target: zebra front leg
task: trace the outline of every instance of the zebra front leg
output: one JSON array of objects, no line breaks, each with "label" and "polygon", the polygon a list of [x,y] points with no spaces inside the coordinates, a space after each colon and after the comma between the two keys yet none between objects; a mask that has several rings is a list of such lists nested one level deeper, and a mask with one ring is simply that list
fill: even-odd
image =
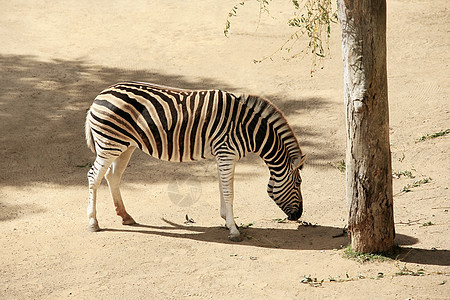
[{"label": "zebra front leg", "polygon": [[220,179],[220,174],[219,176],[219,182],[220,200],[220,214],[222,218],[226,221],[226,211],[225,198],[224,200],[222,189],[223,191],[222,182]]},{"label": "zebra front leg", "polygon": [[107,172],[105,177],[107,181],[113,200],[115,206],[116,214],[122,218],[122,225],[131,225],[136,224],[135,220],[128,214],[124,206],[119,187],[122,176],[136,147],[130,147],[119,156],[111,165]]},{"label": "zebra front leg", "polygon": [[234,157],[221,156],[217,156],[216,159],[217,159],[219,179],[220,187],[221,191],[221,216],[225,219],[227,228],[230,230],[229,239],[236,242],[241,240],[240,233],[237,227],[234,219],[233,208],[233,201],[234,193],[233,188],[234,174],[235,162]]},{"label": "zebra front leg", "polygon": [[87,215],[89,219],[89,223],[88,228],[89,231],[99,231],[100,229],[96,215],[96,206],[97,190],[106,172],[111,164],[115,158],[105,159],[98,156],[97,157],[93,165],[89,171],[87,176],[89,185],[89,194],[87,211]]}]

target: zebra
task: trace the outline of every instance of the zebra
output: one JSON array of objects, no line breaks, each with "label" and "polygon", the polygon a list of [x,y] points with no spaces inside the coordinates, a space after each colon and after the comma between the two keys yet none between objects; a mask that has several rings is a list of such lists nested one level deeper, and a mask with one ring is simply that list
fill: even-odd
[{"label": "zebra", "polygon": [[96,215],[97,189],[104,176],[107,181],[117,214],[122,218],[122,224],[129,225],[136,224],[135,220],[129,215],[124,206],[119,188],[122,175],[134,151],[138,148],[147,154],[160,160],[180,162],[195,161],[213,156],[217,163],[220,191],[220,214],[229,230],[229,240],[240,241],[240,234],[235,222],[233,212],[233,181],[236,162],[251,152],[258,154],[265,162],[271,173],[267,189],[268,194],[287,216],[289,220],[298,220],[303,212],[300,171],[307,157],[302,152],[298,141],[283,114],[268,100],[261,97],[243,94],[235,94],[220,90],[187,90],[141,82],[122,82],[111,86],[104,90],[96,97],[87,114],[85,128],[87,145],[96,155],[95,161],[88,172],[89,194],[87,213],[89,220],[88,230],[93,231],[100,231]]}]

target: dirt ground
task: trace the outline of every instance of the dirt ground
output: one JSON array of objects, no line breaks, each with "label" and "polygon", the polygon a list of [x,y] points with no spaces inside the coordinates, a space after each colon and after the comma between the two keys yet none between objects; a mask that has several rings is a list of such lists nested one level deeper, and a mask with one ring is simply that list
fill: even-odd
[{"label": "dirt ground", "polygon": [[[271,15],[262,17],[258,26],[258,5],[249,1],[233,20],[230,37],[225,39],[223,32],[226,16],[236,1],[3,1],[0,22],[0,239],[0,299],[7,299],[336,299],[450,299],[449,156],[450,141],[448,135],[416,142],[421,137],[449,129],[449,5],[447,0],[388,0],[388,66],[393,169],[401,178],[394,178],[396,239],[402,250],[397,259],[362,263],[342,257],[349,240],[342,233],[347,217],[343,174],[333,165],[345,158],[345,130],[339,24],[334,25],[330,45],[331,57],[313,78],[309,74],[311,59],[287,61],[280,55],[260,64],[251,62],[274,51],[292,31],[285,24],[291,13],[289,1],[273,1],[270,9]],[[267,195],[268,170],[258,157],[250,156],[239,163],[236,170],[235,215],[245,237],[241,243],[229,242],[219,212],[219,194],[214,161],[180,164],[161,162],[136,152],[124,176],[122,190],[126,207],[139,224],[133,227],[120,225],[105,181],[99,190],[98,217],[102,232],[87,232],[87,170],[94,157],[85,145],[83,129],[86,111],[95,97],[103,88],[122,80],[139,80],[183,88],[218,88],[268,97],[285,113],[309,159],[303,172],[304,223],[277,223],[286,216]],[[186,224],[186,216],[196,222]],[[400,192],[409,185],[411,192]]]}]

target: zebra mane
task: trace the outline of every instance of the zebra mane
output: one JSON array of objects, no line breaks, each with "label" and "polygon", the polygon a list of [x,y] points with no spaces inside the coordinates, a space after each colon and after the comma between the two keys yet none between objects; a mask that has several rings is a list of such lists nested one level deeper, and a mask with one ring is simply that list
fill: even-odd
[{"label": "zebra mane", "polygon": [[242,103],[246,106],[253,109],[254,113],[258,114],[262,118],[266,119],[268,123],[273,127],[276,127],[281,134],[282,139],[285,141],[285,146],[288,153],[292,162],[296,161],[298,159],[302,156],[302,152],[300,148],[300,145],[295,135],[293,130],[287,121],[283,113],[270,101],[264,98],[258,96],[242,94],[238,99]]}]

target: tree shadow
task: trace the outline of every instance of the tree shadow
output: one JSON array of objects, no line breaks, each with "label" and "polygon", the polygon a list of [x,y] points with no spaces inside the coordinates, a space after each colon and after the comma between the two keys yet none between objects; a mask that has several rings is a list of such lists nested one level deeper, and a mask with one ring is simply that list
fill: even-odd
[{"label": "tree shadow", "polygon": [[403,262],[421,264],[431,265],[450,266],[450,250],[442,249],[425,249],[409,247],[402,247],[400,251],[397,255],[397,259]]},{"label": "tree shadow", "polygon": [[42,213],[46,211],[45,209],[37,204],[32,203],[26,204],[17,205],[15,204],[7,204],[0,201],[0,222],[5,221],[7,221],[20,218],[25,215]]},{"label": "tree shadow", "polygon": [[[85,145],[84,134],[85,115],[95,96],[102,90],[110,85],[123,80],[143,81],[190,89],[218,88],[234,92],[235,88],[217,80],[203,77],[199,80],[191,80],[182,76],[161,74],[156,72],[109,68],[90,64],[82,60],[61,60],[41,61],[32,56],[10,55],[0,55],[0,127],[2,131],[0,138],[0,153],[2,157],[0,161],[0,186],[23,186],[38,182],[47,182],[63,185],[85,185],[89,164],[93,162],[94,156]],[[135,172],[126,173],[126,182],[165,182],[167,178],[158,174],[157,170],[170,170],[174,168],[173,164],[143,157],[135,154],[131,162]],[[323,150],[316,156],[310,156],[308,163],[313,164],[318,161],[334,160],[336,153],[326,147],[325,143],[318,142],[326,139],[316,138],[309,143],[309,137],[320,137],[322,133],[309,129],[293,127],[302,145]],[[283,111],[298,112],[313,108],[317,110],[329,106],[325,99],[285,99],[282,94],[268,97]],[[196,171],[209,163],[203,165],[185,164],[175,170],[178,176],[191,176],[198,173],[199,180],[212,180],[211,175]],[[243,163],[253,163],[256,158],[251,158]]]}]

